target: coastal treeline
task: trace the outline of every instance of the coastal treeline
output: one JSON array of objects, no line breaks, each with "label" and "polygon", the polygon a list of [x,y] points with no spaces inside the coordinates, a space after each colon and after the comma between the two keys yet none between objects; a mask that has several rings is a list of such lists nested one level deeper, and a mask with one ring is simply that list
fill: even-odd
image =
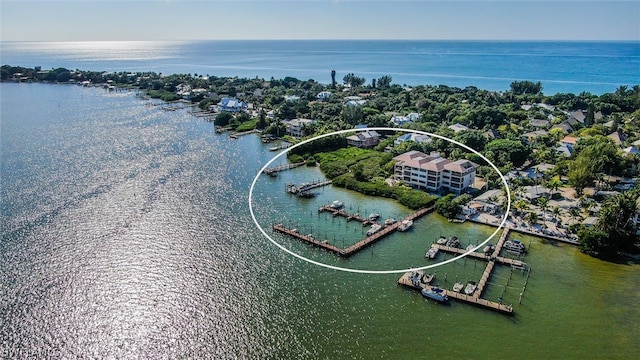
[{"label": "coastal treeline", "polygon": [[[217,125],[239,130],[260,129],[263,133],[286,137],[287,124],[283,121],[299,118],[315,120],[302,128],[304,138],[360,126],[381,126],[420,130],[453,139],[482,153],[505,174],[515,170],[526,170],[540,164],[549,164],[552,168],[533,178],[521,177],[510,179],[510,188],[515,198],[514,209],[535,224],[538,214],[527,209],[531,205],[519,192],[527,185],[542,185],[556,191],[560,187],[571,187],[582,204],[596,203],[600,209],[599,220],[592,228],[577,224],[593,207],[570,209],[573,230],[578,234],[583,251],[596,256],[607,257],[621,250],[637,251],[636,223],[638,191],[626,191],[603,200],[595,194],[614,190],[612,178],[637,177],[640,164],[640,85],[621,85],[614,92],[597,95],[586,92],[544,95],[542,82],[514,81],[505,91],[490,91],[471,86],[461,88],[442,85],[405,86],[393,83],[391,75],[369,80],[349,72],[339,83],[335,71],[327,71],[327,83],[290,77],[279,79],[220,77],[207,74],[166,74],[150,72],[104,72],[3,65],[0,70],[1,81],[68,83],[136,89],[151,97],[168,101],[180,99],[196,105],[203,111],[209,111],[226,98],[233,98],[251,105],[245,111],[217,113],[214,119]],[[344,137],[333,137],[298,148],[291,153],[319,166],[336,184],[366,193],[396,198],[411,207],[434,203],[435,198],[395,189],[384,183],[384,176],[389,175],[391,157],[406,151],[417,150],[427,153],[435,151],[452,160],[466,158],[479,164],[478,175],[487,182],[487,189],[500,187],[500,177],[477,156],[447,141],[436,138],[427,143],[406,142],[392,147],[393,139],[383,139],[373,153],[342,155],[329,161],[329,152],[346,147]],[[301,140],[288,136],[292,142]],[[411,120],[397,120],[405,116]]]}]

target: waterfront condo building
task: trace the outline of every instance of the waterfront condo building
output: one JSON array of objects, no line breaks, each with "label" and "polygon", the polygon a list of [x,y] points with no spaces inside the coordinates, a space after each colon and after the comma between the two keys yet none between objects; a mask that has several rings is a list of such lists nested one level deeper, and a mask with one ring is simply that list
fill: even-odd
[{"label": "waterfront condo building", "polygon": [[409,151],[394,158],[395,162],[394,171],[394,179],[414,188],[434,192],[449,191],[453,193],[459,194],[463,192],[472,185],[475,179],[476,169],[478,165],[468,160],[464,159],[453,161],[440,157],[439,153],[433,151],[430,156],[418,151]]}]

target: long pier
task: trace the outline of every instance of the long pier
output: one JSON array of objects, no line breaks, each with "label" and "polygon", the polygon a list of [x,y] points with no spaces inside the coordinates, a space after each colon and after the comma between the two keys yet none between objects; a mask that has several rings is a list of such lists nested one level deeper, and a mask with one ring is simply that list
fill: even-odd
[{"label": "long pier", "polygon": [[301,166],[305,164],[307,162],[303,161],[302,162],[290,164],[287,164],[269,168],[263,170],[263,173],[267,175],[275,177],[277,174],[279,172],[287,170]]},{"label": "long pier", "polygon": [[[289,229],[280,224],[272,225],[273,230],[293,237],[311,244],[315,246],[320,247],[344,257],[349,257],[365,247],[372,244],[394,232],[401,224],[405,220],[415,220],[433,211],[434,207],[430,207],[420,209],[402,220],[388,226],[358,242],[344,249],[328,243],[328,240],[317,241],[313,236],[300,234],[296,229]],[[362,219],[368,223],[369,219],[364,219],[358,216],[357,220]]]},{"label": "long pier", "polygon": [[317,240],[311,235],[304,235],[299,233],[297,229],[289,229],[285,227],[281,224],[276,224],[271,227],[277,231],[304,241],[310,244],[338,254],[342,256],[346,256],[343,249],[329,243],[328,244],[328,240]]},{"label": "long pier", "polygon": [[[513,309],[511,305],[507,305],[483,299],[475,295],[469,295],[445,289],[443,289],[444,293],[450,298],[497,311],[507,314],[513,314]],[[413,283],[411,280],[411,276],[413,271],[409,271],[401,276],[398,282],[398,284],[420,291],[423,289],[432,289],[431,285],[420,283]]]}]

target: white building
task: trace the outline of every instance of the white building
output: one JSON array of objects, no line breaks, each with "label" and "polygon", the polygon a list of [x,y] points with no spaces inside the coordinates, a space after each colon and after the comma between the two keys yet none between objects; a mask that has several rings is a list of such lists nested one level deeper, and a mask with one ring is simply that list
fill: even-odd
[{"label": "white building", "polygon": [[286,134],[296,137],[300,137],[304,136],[304,128],[316,122],[316,120],[306,119],[301,119],[297,118],[292,120],[284,121],[286,128]]},{"label": "white building", "polygon": [[432,141],[431,137],[428,136],[428,135],[416,133],[407,133],[405,134],[400,136],[394,140],[394,145],[398,145],[406,141],[413,141],[419,143],[428,143]]},{"label": "white building", "polygon": [[396,115],[392,116],[391,120],[390,120],[394,125],[398,126],[402,125],[406,123],[410,123],[418,120],[419,118],[419,114],[417,113],[410,113],[405,116]]},{"label": "white building", "polygon": [[393,158],[396,161],[394,169],[394,179],[402,182],[414,188],[425,190],[432,192],[449,191],[458,194],[463,192],[472,185],[475,179],[476,169],[478,165],[468,160],[463,159],[454,161],[443,158],[437,153],[432,153],[428,155],[418,151],[410,151]]},{"label": "white building", "polygon": [[317,94],[316,99],[319,101],[329,100],[331,98],[332,94],[330,91],[321,91],[321,92]]}]

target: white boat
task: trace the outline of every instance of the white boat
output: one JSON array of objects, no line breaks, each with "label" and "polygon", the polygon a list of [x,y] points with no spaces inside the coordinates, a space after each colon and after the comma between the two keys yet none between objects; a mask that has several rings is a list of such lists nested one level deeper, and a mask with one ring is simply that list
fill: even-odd
[{"label": "white boat", "polygon": [[403,220],[401,224],[398,228],[399,231],[405,231],[412,227],[413,223],[413,221],[411,220]]},{"label": "white boat", "polygon": [[444,302],[448,301],[448,298],[445,291],[443,289],[436,287],[433,287],[429,288],[423,288],[420,293],[424,296],[437,301],[440,302]]},{"label": "white boat", "polygon": [[462,283],[456,282],[453,287],[453,291],[458,292],[462,292],[463,288],[464,288],[464,284]]},{"label": "white boat", "polygon": [[376,221],[380,216],[380,214],[378,213],[371,213],[368,218],[370,222]]},{"label": "white boat", "polygon": [[485,255],[489,255],[493,252],[494,248],[494,246],[493,245],[489,243],[484,247],[483,251]]},{"label": "white boat", "polygon": [[466,248],[466,251],[474,250],[473,249],[477,246],[473,244],[469,244]]},{"label": "white boat", "polygon": [[447,246],[455,248],[459,248],[460,247],[460,243],[457,237],[456,236],[452,236],[447,240],[446,245]]},{"label": "white boat", "polygon": [[382,229],[382,226],[378,224],[373,224],[369,230],[367,231],[366,235],[369,236],[370,236],[376,233]]},{"label": "white boat", "polygon": [[526,249],[524,245],[519,240],[515,240],[511,241],[512,240],[508,240],[504,242],[503,247],[505,250],[513,252],[521,253],[525,253]]},{"label": "white boat", "polygon": [[477,288],[477,286],[475,282],[473,281],[469,281],[464,290],[464,293],[468,295],[472,295],[475,291]]},{"label": "white boat", "polygon": [[397,222],[398,221],[394,218],[390,218],[385,220],[384,224],[388,226],[389,225],[391,225]]},{"label": "white boat", "polygon": [[431,283],[435,278],[435,274],[425,273],[421,276],[420,280],[422,283],[427,284]]},{"label": "white boat", "polygon": [[427,251],[425,255],[426,258],[430,259],[434,259],[437,255],[439,250],[435,247],[430,247]]},{"label": "white boat", "polygon": [[335,209],[339,209],[343,207],[344,206],[343,202],[336,200],[335,201],[334,200],[330,206]]},{"label": "white boat", "polygon": [[440,237],[436,240],[437,245],[438,244],[441,245],[445,245],[447,243],[448,239],[446,237],[442,236]]}]

